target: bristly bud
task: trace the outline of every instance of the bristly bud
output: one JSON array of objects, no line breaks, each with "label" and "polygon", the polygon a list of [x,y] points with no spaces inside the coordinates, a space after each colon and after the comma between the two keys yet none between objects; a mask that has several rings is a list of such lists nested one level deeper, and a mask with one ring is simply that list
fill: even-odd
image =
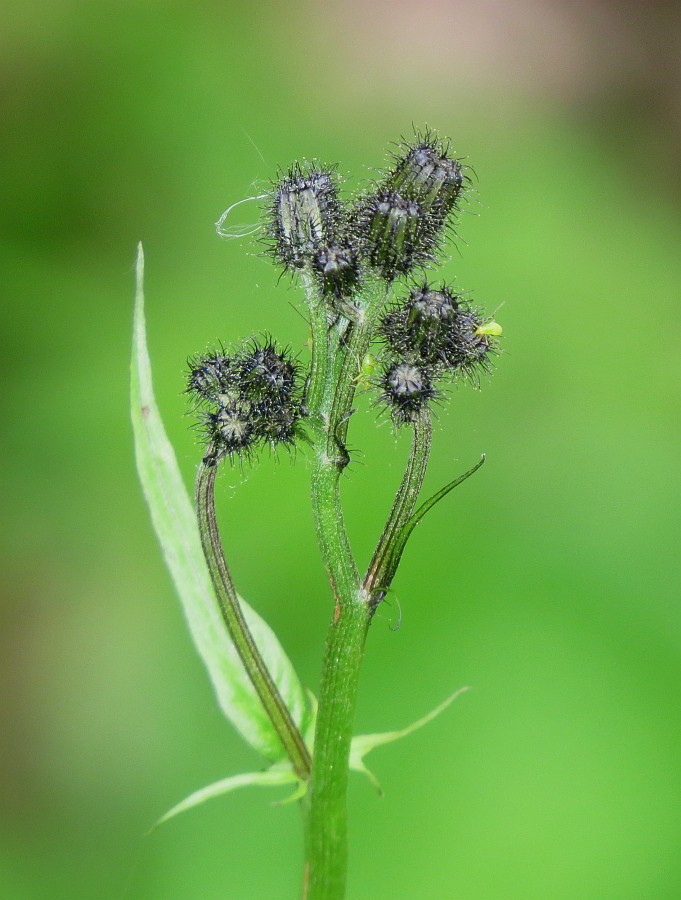
[{"label": "bristly bud", "polygon": [[435,393],[430,375],[424,368],[409,361],[403,361],[384,369],[380,382],[382,389],[381,399],[386,403],[390,410],[394,423],[399,425],[414,421],[435,397]]},{"label": "bristly bud", "polygon": [[200,357],[192,362],[188,380],[188,391],[206,411],[201,416],[205,438],[211,448],[207,457],[213,464],[226,457],[232,458],[248,455],[257,445],[266,443],[273,447],[280,444],[293,445],[296,435],[296,428],[302,416],[300,367],[285,350],[279,350],[273,341],[267,339],[262,344],[255,340],[239,355],[229,357],[224,354]]},{"label": "bristly bud", "polygon": [[219,450],[219,456],[227,455],[231,456],[242,455],[253,443],[255,439],[253,411],[249,404],[241,402],[224,404],[219,403],[215,412],[209,412],[205,420],[207,437]]},{"label": "bristly bud", "polygon": [[376,195],[367,197],[361,203],[355,215],[355,232],[358,237],[361,252],[369,263],[379,271],[384,279],[391,281],[397,276],[409,273],[414,268],[430,262],[438,229],[433,230],[432,224],[419,203],[387,190],[381,190]]},{"label": "bristly bud", "polygon": [[367,260],[388,281],[433,262],[440,248],[450,216],[456,207],[465,180],[459,161],[451,156],[449,146],[428,132],[424,136],[417,135],[414,143],[404,142],[398,153],[394,154],[394,165],[378,185],[376,194],[366,196],[356,206],[352,219],[361,252]]},{"label": "bristly bud", "polygon": [[301,269],[307,265],[314,266],[321,251],[333,244],[341,217],[341,208],[338,196],[337,180],[333,169],[312,164],[295,164],[273,187],[272,201],[269,209],[267,230],[269,247],[276,260],[287,269]]},{"label": "bristly bud", "polygon": [[358,284],[358,265],[356,251],[350,245],[344,246],[334,244],[320,250],[314,263],[314,267],[321,279],[323,292],[331,297],[342,298],[348,297]]},{"label": "bristly bud", "polygon": [[216,354],[208,356],[199,356],[188,360],[189,369],[186,392],[192,395],[197,403],[215,403],[221,395],[229,394],[233,391],[237,378],[233,359],[222,354]]},{"label": "bristly bud", "polygon": [[247,355],[239,359],[237,365],[240,388],[243,395],[256,402],[269,398],[274,399],[287,398],[293,393],[297,382],[298,365],[284,351],[280,352],[272,341],[267,340],[262,346],[254,340]]},{"label": "bristly bud", "polygon": [[472,377],[478,368],[489,369],[490,356],[497,352],[498,344],[497,340],[502,328],[495,322],[485,317],[445,286],[436,291],[425,282],[422,287],[413,290],[402,305],[388,312],[381,321],[380,331],[392,357],[399,356],[431,368],[436,375],[455,374]]},{"label": "bristly bud", "polygon": [[398,153],[394,154],[395,165],[385,180],[389,190],[398,192],[403,196],[415,199],[429,215],[445,217],[452,211],[460,195],[464,181],[461,165],[458,160],[452,157],[449,144],[441,141],[433,136],[429,131],[422,136],[416,134],[414,143],[404,142]]}]

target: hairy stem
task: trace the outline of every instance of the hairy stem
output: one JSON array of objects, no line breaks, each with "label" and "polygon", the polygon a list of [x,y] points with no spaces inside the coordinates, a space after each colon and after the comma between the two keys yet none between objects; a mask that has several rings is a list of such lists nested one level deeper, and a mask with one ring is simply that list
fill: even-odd
[{"label": "hairy stem", "polygon": [[287,753],[296,774],[303,780],[308,780],[311,768],[311,759],[303,738],[279,692],[254,641],[244,617],[236,590],[224,557],[215,513],[214,498],[214,485],[218,466],[212,463],[202,462],[198,470],[195,489],[195,497],[199,529],[204,553],[224,621],[248,676]]},{"label": "hairy stem", "polygon": [[313,385],[313,395],[319,398],[318,408],[309,410],[319,425],[312,430],[315,460],[311,489],[314,518],[321,552],[333,592],[334,610],[328,632],[323,662],[311,779],[304,802],[306,862],[304,897],[308,900],[339,900],[344,896],[347,870],[347,790],[349,757],[363,650],[371,618],[371,608],[362,586],[347,535],[340,498],[340,476],[348,461],[345,439],[355,393],[360,362],[369,346],[374,319],[386,298],[384,289],[370,293],[366,302],[357,307],[357,317],[350,322],[344,319],[335,327],[336,336],[328,340],[324,387],[320,392]]}]

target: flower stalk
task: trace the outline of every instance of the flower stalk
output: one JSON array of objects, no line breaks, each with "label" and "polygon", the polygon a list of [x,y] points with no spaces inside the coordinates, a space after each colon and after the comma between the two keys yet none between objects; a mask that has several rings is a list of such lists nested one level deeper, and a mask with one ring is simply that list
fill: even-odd
[{"label": "flower stalk", "polygon": [[253,639],[245,619],[233,581],[223,553],[214,505],[214,489],[217,466],[202,462],[198,468],[195,491],[196,507],[202,546],[225,625],[251,682],[277,733],[294,770],[301,780],[308,780],[311,768],[311,758],[303,738],[279,692],[264,660]]}]

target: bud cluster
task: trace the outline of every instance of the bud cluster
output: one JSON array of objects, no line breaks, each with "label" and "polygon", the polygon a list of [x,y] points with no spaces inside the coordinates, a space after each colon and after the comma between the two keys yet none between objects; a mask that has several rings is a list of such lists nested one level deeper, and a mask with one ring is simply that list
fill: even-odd
[{"label": "bud cluster", "polygon": [[380,335],[384,343],[386,361],[381,379],[382,397],[389,407],[397,424],[410,420],[435,397],[433,382],[446,377],[459,376],[475,379],[480,370],[490,370],[490,358],[497,350],[496,337],[502,332],[497,323],[483,316],[468,303],[444,285],[437,290],[426,282],[411,291],[405,301],[385,314],[380,322]]},{"label": "bud cluster", "polygon": [[334,169],[310,163],[295,165],[273,184],[266,229],[268,247],[275,260],[287,270],[306,269],[316,275],[326,297],[347,300],[360,285],[362,269],[372,270],[389,282],[433,262],[440,247],[447,226],[460,198],[465,179],[459,161],[452,157],[449,145],[427,132],[416,136],[413,142],[403,142],[394,156],[391,167],[381,180],[353,204],[345,205],[339,197],[338,180]]},{"label": "bud cluster", "polygon": [[187,389],[200,411],[200,421],[205,438],[210,447],[208,456],[214,463],[227,456],[231,458],[246,455],[259,445],[293,445],[296,435],[296,427],[301,417],[301,390],[300,367],[287,351],[278,349],[274,342],[268,339],[261,343],[255,339],[239,354],[231,356],[221,353],[197,357],[189,362]]},{"label": "bud cluster", "polygon": [[388,281],[433,262],[441,245],[446,227],[457,205],[465,179],[459,161],[451,157],[449,147],[427,132],[424,136],[417,135],[414,143],[404,142],[394,156],[394,164],[374,193],[366,196],[356,206],[354,216],[360,247],[368,262]]}]

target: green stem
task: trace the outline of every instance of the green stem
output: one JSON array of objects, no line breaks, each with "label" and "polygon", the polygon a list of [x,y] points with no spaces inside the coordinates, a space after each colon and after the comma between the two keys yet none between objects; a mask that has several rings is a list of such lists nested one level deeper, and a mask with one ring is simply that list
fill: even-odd
[{"label": "green stem", "polygon": [[376,607],[388,590],[396,572],[399,556],[395,554],[395,549],[399,543],[403,531],[410,521],[421,490],[429,459],[432,439],[432,424],[429,412],[425,412],[414,421],[411,451],[405,471],[389,516],[378,543],[364,580],[364,591],[371,599],[372,609]]},{"label": "green stem", "polygon": [[[344,442],[356,388],[360,362],[369,347],[375,317],[385,301],[386,291],[371,290],[366,301],[358,306],[358,316],[349,326],[342,344],[338,337],[328,339],[324,386],[320,392],[313,383],[309,394],[317,398],[318,407],[310,406],[311,415],[318,425],[312,428],[315,460],[311,486],[313,511],[320,548],[334,596],[334,611],[328,632],[322,670],[311,779],[304,802],[306,861],[304,897],[308,900],[341,900],[345,893],[347,865],[347,791],[349,758],[362,657],[371,617],[369,598],[363,590],[346,531],[340,497],[340,476],[348,460]],[[339,335],[348,323],[344,319],[335,330]]]},{"label": "green stem", "polygon": [[248,676],[286,752],[297,775],[303,780],[308,780],[311,767],[310,756],[302,736],[279,692],[253,639],[244,617],[236,590],[223,553],[214,506],[214,486],[218,465],[211,463],[202,462],[198,469],[195,490],[196,507],[200,534],[204,553],[224,621]]},{"label": "green stem", "polygon": [[306,872],[304,900],[341,900],[345,894],[347,866],[347,801],[348,765],[362,657],[371,616],[370,607],[358,591],[353,601],[344,603],[338,610],[329,629],[323,666],[311,780],[304,803],[305,815]]}]

